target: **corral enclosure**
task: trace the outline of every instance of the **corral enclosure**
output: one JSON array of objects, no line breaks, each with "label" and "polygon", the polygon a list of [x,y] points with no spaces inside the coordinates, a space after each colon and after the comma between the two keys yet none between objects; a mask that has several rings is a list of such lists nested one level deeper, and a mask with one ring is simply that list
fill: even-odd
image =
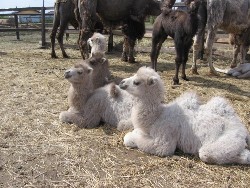
[{"label": "corral enclosure", "polygon": [[[0,105],[1,120],[0,131],[0,187],[165,187],[250,187],[250,167],[241,165],[227,165],[223,166],[213,165],[208,165],[200,161],[197,157],[184,154],[178,150],[174,156],[163,158],[149,155],[133,149],[128,149],[123,146],[123,137],[127,131],[120,132],[108,125],[103,125],[95,129],[80,129],[73,125],[63,124],[58,119],[60,112],[67,109],[67,92],[70,84],[63,78],[64,71],[81,59],[80,53],[76,45],[77,35],[71,35],[65,46],[70,59],[62,59],[61,51],[57,48],[58,59],[50,59],[50,49],[40,49],[38,42],[41,38],[40,32],[27,33],[23,32],[20,40],[15,40],[15,33],[0,33],[0,68],[1,74]],[[250,131],[250,80],[241,80],[221,74],[220,76],[212,76],[208,74],[208,67],[199,64],[199,75],[192,75],[187,71],[187,75],[190,79],[189,83],[180,79],[181,85],[176,88],[172,88],[172,78],[174,74],[174,53],[168,49],[162,51],[158,59],[158,67],[159,73],[165,84],[166,89],[165,102],[169,102],[184,92],[190,90],[194,90],[206,100],[213,96],[218,95],[226,97],[232,104],[246,126]],[[120,61],[121,52],[118,48],[122,38],[115,37],[116,49],[113,53],[107,54],[110,64],[110,69],[115,79],[121,79],[133,75],[141,66],[150,65],[149,53],[138,52],[135,57],[139,64],[129,64]],[[214,60],[221,67],[229,66],[232,55],[232,48],[228,45],[216,45]],[[137,44],[141,50],[151,46],[150,40],[144,39]],[[191,66],[191,54],[190,54],[187,69]],[[171,42],[167,42],[165,46],[172,46]]]}]

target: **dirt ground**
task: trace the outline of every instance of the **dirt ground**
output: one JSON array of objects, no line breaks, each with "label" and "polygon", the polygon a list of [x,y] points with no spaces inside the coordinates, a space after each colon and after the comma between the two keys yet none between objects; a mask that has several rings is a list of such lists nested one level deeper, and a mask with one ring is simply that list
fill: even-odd
[{"label": "dirt ground", "polygon": [[[21,41],[15,40],[15,33],[0,33],[0,70],[1,74],[0,85],[0,115],[1,120],[0,129],[0,187],[110,187],[206,187],[250,187],[250,167],[241,165],[208,165],[200,161],[197,157],[184,154],[180,151],[176,151],[175,156],[163,158],[146,154],[134,149],[129,149],[123,146],[123,137],[127,132],[120,132],[108,125],[104,125],[96,129],[80,129],[75,126],[61,123],[58,118],[60,112],[67,109],[67,91],[70,85],[63,77],[64,71],[81,59],[80,54],[75,45],[77,36],[70,36],[70,40],[66,42],[67,52],[71,59],[63,59],[59,49],[57,49],[58,59],[50,59],[50,49],[40,49],[38,43],[41,37],[39,32],[31,33],[20,33]],[[246,126],[250,131],[250,81],[236,79],[223,74],[219,76],[212,76],[208,74],[208,67],[199,64],[199,75],[193,75],[188,72],[191,66],[191,53],[188,64],[187,74],[191,81],[180,80],[182,84],[176,88],[172,88],[172,78],[174,74],[174,53],[163,52],[159,58],[159,73],[164,81],[166,89],[165,102],[169,102],[187,90],[194,90],[206,100],[216,95],[224,96],[230,101]],[[139,67],[150,64],[149,53],[136,53],[137,64],[133,65],[119,61],[121,52],[117,50],[107,55],[110,62],[110,70],[115,78],[125,78],[134,74]],[[232,55],[231,47],[227,45],[218,46],[213,60],[222,67],[229,66]],[[150,41],[143,40],[137,45],[141,48],[150,47]],[[116,45],[120,39],[116,38]],[[172,44],[165,44],[168,48]]]}]

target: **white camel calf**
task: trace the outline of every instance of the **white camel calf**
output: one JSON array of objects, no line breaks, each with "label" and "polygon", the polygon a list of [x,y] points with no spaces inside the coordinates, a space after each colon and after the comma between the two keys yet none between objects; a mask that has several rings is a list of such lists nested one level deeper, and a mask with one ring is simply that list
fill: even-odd
[{"label": "white camel calf", "polygon": [[191,154],[198,155],[202,161],[209,163],[222,164],[233,163],[250,164],[250,153],[249,149],[250,143],[250,138],[249,133],[232,107],[223,97],[215,97],[203,105],[195,93],[186,93],[167,105],[162,104],[164,93],[164,85],[158,74],[151,68],[141,67],[134,76],[123,80],[119,86],[137,98],[137,103],[133,106],[131,119],[134,127],[133,131],[126,134],[124,138],[124,145],[130,147],[136,147],[145,152],[161,156],[166,156],[173,155],[177,147],[184,152]]},{"label": "white camel calf", "polygon": [[91,38],[89,38],[87,42],[88,42],[88,43],[91,47],[91,52],[90,56],[91,58],[94,54],[98,52],[98,53],[102,53],[104,55],[106,51],[107,45],[106,37],[103,35],[99,33],[94,33]]}]

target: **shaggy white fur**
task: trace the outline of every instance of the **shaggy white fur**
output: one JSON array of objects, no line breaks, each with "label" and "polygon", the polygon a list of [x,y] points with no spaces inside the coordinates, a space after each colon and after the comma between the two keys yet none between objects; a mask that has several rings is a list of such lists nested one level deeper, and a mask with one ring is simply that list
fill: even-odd
[{"label": "shaggy white fur", "polygon": [[83,64],[78,64],[71,68],[65,71],[65,77],[70,83],[70,87],[68,93],[68,99],[69,109],[66,111],[61,112],[59,118],[62,122],[71,123],[76,123],[80,121],[84,105],[86,102],[91,93],[92,93],[93,89],[92,77],[93,69],[87,64],[81,63]]},{"label": "shaggy white fur", "polygon": [[250,164],[250,150],[249,152],[250,140],[249,133],[232,107],[223,97],[215,97],[203,105],[198,96],[192,92],[185,93],[175,100],[167,105],[162,104],[164,93],[164,85],[158,74],[151,68],[141,67],[134,76],[123,80],[120,84],[121,88],[126,90],[137,98],[137,103],[133,106],[131,119],[134,127],[133,131],[126,134],[124,138],[124,145],[130,147],[136,147],[145,152],[161,156],[166,156],[173,155],[177,147],[184,152],[191,154],[198,155],[202,161],[209,163],[222,164],[233,163]]},{"label": "shaggy white fur", "polygon": [[96,89],[105,85],[109,83],[110,83],[111,75],[111,73],[109,69],[109,63],[107,59],[105,58],[104,57],[102,53],[97,52],[90,58],[86,60],[82,60],[80,63],[86,64],[90,65],[93,69],[92,78],[93,85],[93,89]]},{"label": "shaggy white fur", "polygon": [[226,70],[222,69],[216,68],[215,67],[216,71],[224,73],[230,75],[234,77],[241,78],[250,78],[250,63],[243,63],[245,64],[240,64],[236,67],[231,69],[224,69]]},{"label": "shaggy white fur", "polygon": [[89,38],[87,42],[91,47],[91,52],[90,57],[92,57],[95,53],[99,52],[97,53],[102,53],[104,55],[107,49],[105,48],[107,48],[107,44],[106,37],[103,35],[99,33],[94,33],[91,38]]},{"label": "shaggy white fur", "polygon": [[72,123],[78,122],[78,119],[81,119],[81,115],[83,111],[84,104],[85,104],[88,98],[95,89],[105,85],[107,83],[110,76],[109,65],[107,59],[103,58],[103,54],[96,54],[89,59],[81,61],[73,67],[65,71],[65,78],[70,82],[70,86],[68,94],[68,99],[69,107],[68,111],[61,112],[59,119],[63,122]]},{"label": "shaggy white fur", "polygon": [[[113,126],[117,126],[118,130],[122,130],[132,128],[131,115],[131,110],[133,105],[135,101],[135,98],[127,92],[120,89],[116,84],[112,83],[100,88],[93,90],[99,82],[97,81],[101,79],[102,74],[97,74],[104,69],[106,65],[102,63],[103,60],[100,62],[93,58],[94,64],[90,60],[86,60],[70,69],[65,72],[65,77],[71,84],[69,91],[68,98],[69,107],[68,111],[61,112],[59,119],[63,122],[69,123],[73,123],[81,127],[86,128],[90,128],[97,127],[100,123],[102,121],[109,124]],[[89,66],[92,65],[92,68]]]},{"label": "shaggy white fur", "polygon": [[79,124],[81,126],[87,128],[92,128],[98,126],[101,121],[113,126],[117,127],[118,130],[123,130],[133,128],[131,120],[131,115],[132,107],[135,102],[135,98],[126,91],[122,90],[116,85],[112,83],[105,86],[94,91],[94,92],[90,97],[84,106],[83,119],[83,123]]}]

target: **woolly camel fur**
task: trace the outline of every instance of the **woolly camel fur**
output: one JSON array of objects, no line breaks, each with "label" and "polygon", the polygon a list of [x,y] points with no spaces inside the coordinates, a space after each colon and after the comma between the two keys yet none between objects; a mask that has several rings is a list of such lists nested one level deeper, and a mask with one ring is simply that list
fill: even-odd
[{"label": "woolly camel fur", "polygon": [[[78,64],[74,67],[70,69],[65,72],[65,77],[71,84],[68,95],[68,101],[69,107],[68,111],[64,111],[60,113],[59,119],[63,122],[69,123],[73,123],[82,128],[91,128],[96,127],[102,122],[109,124],[118,128],[118,130],[122,130],[127,129],[132,127],[132,124],[130,120],[131,112],[132,107],[136,100],[130,94],[125,91],[121,89],[113,83],[107,85],[98,89],[94,90],[94,86],[96,89],[97,87],[93,85],[93,80],[98,80],[99,76],[98,72],[102,71],[103,64],[97,62],[94,68],[91,68],[89,64],[85,62],[85,63]],[[99,64],[100,68],[96,68]],[[97,78],[94,79],[95,74]]]},{"label": "woolly camel fur", "polygon": [[185,72],[186,64],[188,57],[189,51],[191,47],[193,42],[193,38],[197,31],[198,27],[198,19],[197,14],[199,7],[200,1],[196,0],[192,2],[190,10],[187,12],[181,10],[177,10],[165,9],[156,19],[154,23],[152,37],[151,59],[152,67],[157,71],[157,59],[159,55],[160,50],[163,43],[167,38],[169,36],[173,38],[174,40],[176,54],[175,63],[176,68],[175,69],[175,75],[173,78],[174,85],[179,84],[179,80],[178,76],[180,67],[182,64],[182,76],[181,76],[184,80],[188,80]]},{"label": "woolly camel fur", "polygon": [[94,90],[95,89],[103,86],[106,84],[110,74],[108,67],[109,66],[108,62],[104,57],[103,59],[102,54],[95,54],[95,56],[87,60],[83,60],[79,63],[77,64],[73,67],[65,71],[64,77],[70,82],[70,87],[68,93],[68,101],[69,107],[68,111],[62,112],[60,115],[60,119],[64,122],[69,122],[65,120],[66,115],[74,114],[78,114],[82,112],[83,107],[86,102],[88,98]]},{"label": "woolly camel fur", "polygon": [[168,156],[173,155],[177,147],[186,153],[198,155],[202,161],[207,163],[224,164],[231,163],[250,164],[250,153],[249,149],[250,143],[250,137],[248,131],[229,103],[223,97],[215,97],[203,105],[198,96],[192,92],[184,94],[172,102],[166,105],[161,103],[164,99],[164,85],[158,74],[151,68],[141,67],[134,76],[123,80],[120,84],[120,87],[128,92],[138,99],[137,103],[133,106],[131,118],[134,127],[133,131],[126,134],[124,138],[124,144],[129,147],[138,148],[144,152],[160,156]]},{"label": "woolly camel fur", "polygon": [[[79,0],[79,11],[81,20],[80,33],[80,39],[79,44],[81,53],[84,60],[88,56],[87,43],[87,39],[91,37],[93,33],[93,27],[96,21],[96,15],[98,15],[106,26],[113,27],[121,25],[122,27],[122,31],[125,36],[124,47],[123,52],[122,59],[131,63],[134,63],[135,61],[133,53],[134,48],[136,39],[142,39],[145,33],[145,24],[144,22],[147,15],[159,15],[161,11],[160,2],[156,0],[93,0]],[[126,48],[128,44],[129,48]]]},{"label": "woolly camel fur", "polygon": [[87,101],[85,105],[84,104],[83,120],[77,124],[81,127],[88,128],[93,128],[98,126],[102,122],[106,123],[112,126],[117,127],[118,130],[125,130],[131,128],[133,128],[131,120],[131,111],[133,106],[136,102],[135,98],[126,91],[122,90],[118,86],[113,83],[111,83],[94,91],[94,92]]},{"label": "woolly camel fur", "polygon": [[79,62],[85,64],[88,64],[93,70],[92,77],[93,89],[96,89],[110,83],[111,73],[109,69],[109,63],[107,59],[103,57],[103,53],[95,52],[92,57],[86,60],[83,60]]},{"label": "woolly camel fur", "polygon": [[[207,57],[208,64],[210,68],[210,73],[217,75],[216,69],[214,67],[212,61],[212,49],[213,45],[216,35],[217,29],[221,29],[229,33],[240,35],[245,35],[244,33],[249,29],[250,25],[250,0],[233,0],[235,1],[227,0],[207,0],[207,29],[208,29],[206,42],[205,45],[205,50]],[[241,63],[243,63],[246,52],[246,46],[244,43],[241,47]],[[194,63],[196,63],[196,59],[194,59]],[[195,64],[193,68],[196,68]],[[199,51],[198,48],[195,50]]]},{"label": "woolly camel fur", "polygon": [[70,87],[68,93],[68,101],[69,109],[66,111],[61,112],[59,118],[62,122],[73,123],[77,122],[81,117],[81,113],[82,115],[84,105],[89,97],[93,90],[93,86],[92,77],[93,69],[87,64],[85,64],[81,63],[83,64],[78,64],[71,68],[65,71],[65,77],[70,83]]},{"label": "woolly camel fur", "polygon": [[90,57],[92,57],[94,53],[99,53],[103,54],[103,56],[105,55],[107,43],[106,41],[106,37],[103,35],[99,33],[97,33],[95,32],[92,37],[87,40],[89,41],[87,41],[91,48],[91,52]]},{"label": "woolly camel fur", "polygon": [[249,78],[250,78],[250,63],[243,63],[245,64],[240,64],[236,67],[231,69],[222,69],[216,68],[215,67],[216,71],[224,73],[232,76],[238,78],[242,79]]}]

